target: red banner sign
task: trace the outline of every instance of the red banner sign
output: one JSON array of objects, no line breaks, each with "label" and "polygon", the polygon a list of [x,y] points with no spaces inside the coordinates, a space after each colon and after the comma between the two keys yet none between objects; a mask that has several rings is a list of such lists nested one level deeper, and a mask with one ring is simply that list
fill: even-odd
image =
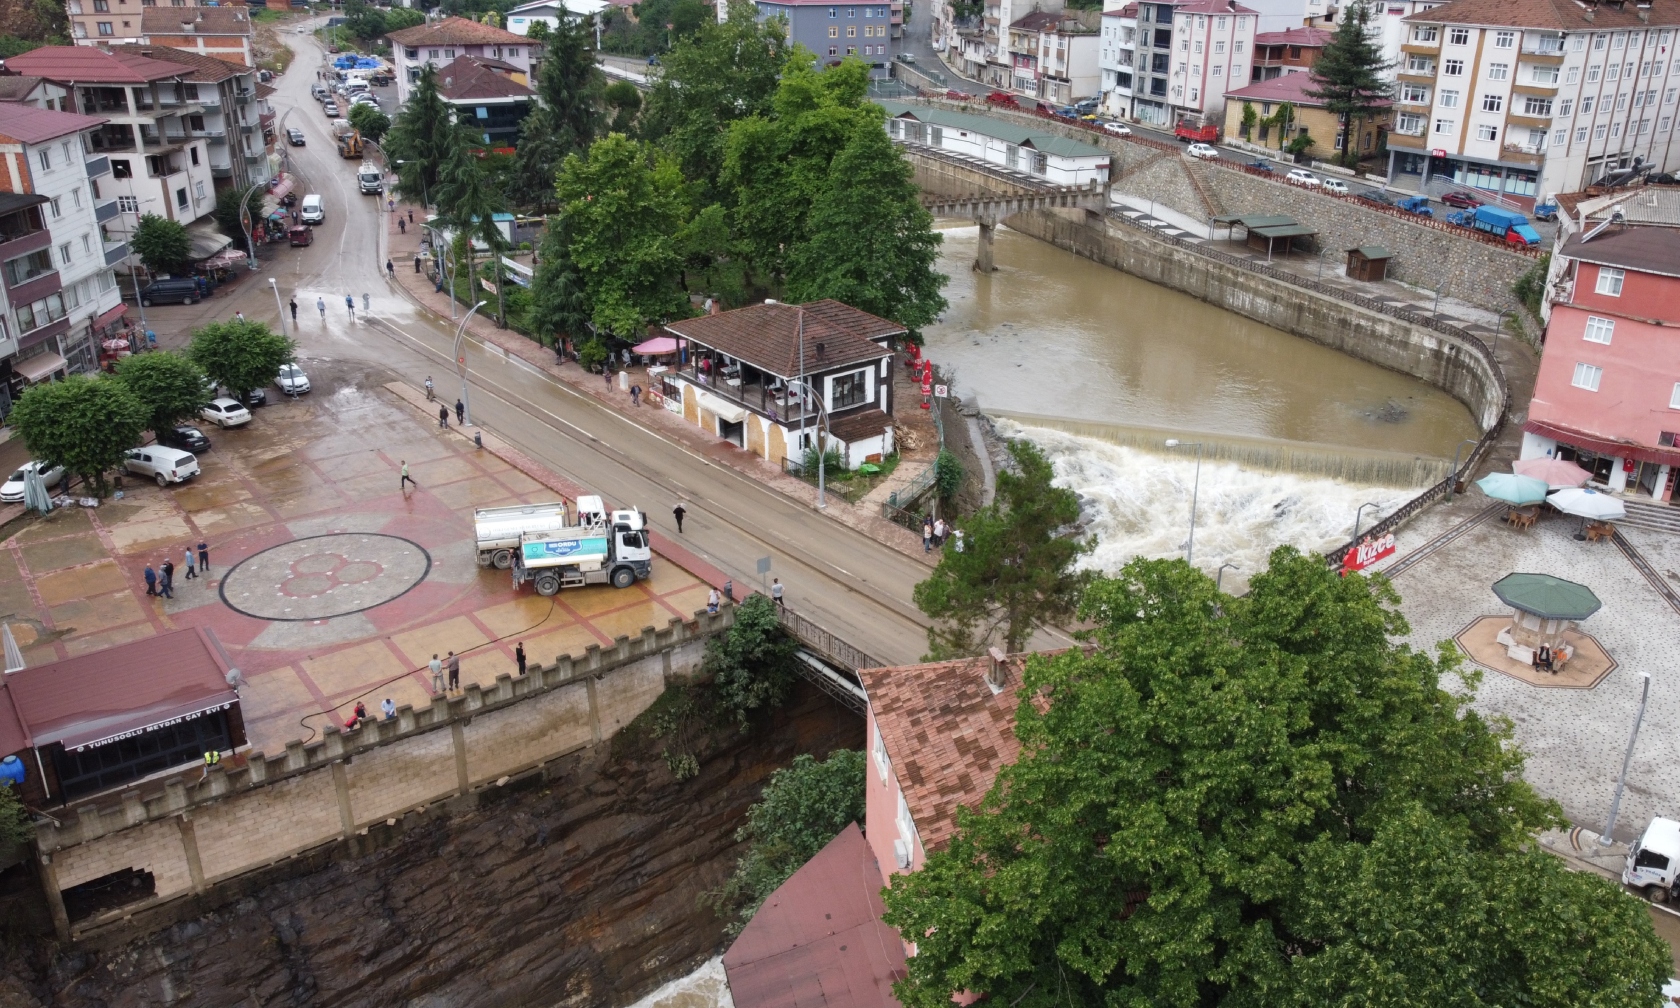
[{"label": "red banner sign", "polygon": [[1361,570],[1395,553],[1396,549],[1395,537],[1391,532],[1380,537],[1363,539],[1344,556],[1343,572],[1347,573]]}]

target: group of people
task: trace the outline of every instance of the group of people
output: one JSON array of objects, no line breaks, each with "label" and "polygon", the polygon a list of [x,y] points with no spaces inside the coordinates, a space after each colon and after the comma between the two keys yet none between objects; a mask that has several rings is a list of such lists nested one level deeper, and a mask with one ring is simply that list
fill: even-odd
[{"label": "group of people", "polygon": [[[442,660],[435,652],[428,664],[432,679],[432,692],[437,695],[459,692],[460,657],[451,650]],[[364,704],[358,701],[344,724],[346,730],[353,729],[371,719]],[[397,706],[393,698],[387,697],[379,703],[382,720],[392,720],[396,718]],[[527,670],[527,658],[522,640],[516,644],[515,657],[519,676],[525,675]]]},{"label": "group of people", "polygon": [[[172,599],[174,575],[177,569],[171,560],[166,558],[155,567],[149,562],[144,569],[144,577],[147,587],[146,595]],[[195,548],[189,547],[184,550],[185,571],[184,580],[197,579],[201,570],[208,577],[208,544],[202,541]]]},{"label": "group of people", "polygon": [[954,552],[964,552],[964,533],[959,529],[952,528],[941,518],[924,517],[922,531],[924,553],[929,553],[934,547],[942,547],[948,535],[951,539]]}]

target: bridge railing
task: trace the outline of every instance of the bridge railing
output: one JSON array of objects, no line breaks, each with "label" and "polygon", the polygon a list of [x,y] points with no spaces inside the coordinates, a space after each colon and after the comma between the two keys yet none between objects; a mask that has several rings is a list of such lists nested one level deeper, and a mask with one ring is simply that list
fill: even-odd
[{"label": "bridge railing", "polygon": [[788,633],[818,656],[853,674],[862,668],[880,667],[886,664],[848,643],[792,609],[781,607],[778,611],[778,617],[781,625]]}]

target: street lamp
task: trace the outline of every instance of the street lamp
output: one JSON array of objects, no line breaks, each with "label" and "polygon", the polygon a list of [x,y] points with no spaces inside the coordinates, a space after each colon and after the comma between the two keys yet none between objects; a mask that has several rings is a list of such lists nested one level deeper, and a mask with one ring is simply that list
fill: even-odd
[{"label": "street lamp", "polygon": [[285,322],[285,311],[278,290],[276,278],[270,277],[268,281],[274,294],[279,315],[281,332],[282,336],[289,336]]},{"label": "street lamp", "polygon": [[1368,502],[1360,505],[1356,512],[1356,516],[1353,531],[1352,539],[1357,544],[1362,513],[1365,508],[1379,509],[1380,505],[1373,502]]},{"label": "street lamp", "polygon": [[1650,673],[1641,673],[1642,677],[1641,700],[1625,754],[1612,804],[1605,828],[1598,841],[1601,846],[1610,846],[1613,842],[1611,835],[1616,822],[1627,774],[1648,700],[1650,681]]},{"label": "street lamp", "polygon": [[[819,417],[816,451],[817,463],[817,508],[826,510],[825,485],[826,458],[823,434],[824,428],[830,425],[828,411],[820,396],[810,384],[802,380],[790,380],[790,385],[801,387],[802,395],[808,395],[817,406]],[[801,410],[801,445],[804,441],[803,434],[805,412],[807,408],[802,401]]]},{"label": "street lamp", "polygon": [[1216,592],[1222,590],[1222,578],[1223,572],[1226,568],[1240,570],[1240,567],[1232,563],[1226,563],[1221,565],[1217,573],[1216,580]]},{"label": "street lamp", "polygon": [[254,252],[253,225],[248,204],[249,195],[260,187],[266,185],[266,182],[257,182],[248,187],[241,196],[241,214],[240,218],[247,239],[248,257],[248,268],[254,272],[258,267],[258,262]]},{"label": "street lamp", "polygon": [[[422,169],[419,178],[422,190],[423,205],[423,209],[429,205],[429,199],[426,191],[424,170]],[[396,160],[391,163],[397,165],[403,165],[415,162],[405,160]]]},{"label": "street lamp", "polygon": [[1446,499],[1450,503],[1454,493],[1458,479],[1459,465],[1459,459],[1462,448],[1465,444],[1474,445],[1478,443],[1476,439],[1464,439],[1456,446],[1452,470],[1449,474],[1449,487]]},{"label": "street lamp", "polygon": [[1203,442],[1182,442],[1177,439],[1168,439],[1164,444],[1170,448],[1195,446],[1197,451],[1190,518],[1189,535],[1185,546],[1187,554],[1187,562],[1193,565],[1193,543],[1195,526],[1197,503],[1199,492],[1199,472],[1203,451]]},{"label": "street lamp", "polygon": [[467,370],[464,349],[464,338],[467,325],[471,318],[487,301],[480,300],[463,316],[457,329],[454,347],[458,374],[460,379],[463,410],[461,422],[468,425],[471,421],[469,390],[467,380]]}]

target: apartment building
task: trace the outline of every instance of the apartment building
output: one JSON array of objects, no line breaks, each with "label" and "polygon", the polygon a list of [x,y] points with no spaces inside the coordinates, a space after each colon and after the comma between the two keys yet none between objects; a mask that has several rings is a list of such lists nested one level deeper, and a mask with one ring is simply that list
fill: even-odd
[{"label": "apartment building", "polygon": [[1395,126],[1389,138],[1389,180],[1423,187],[1442,182],[1484,190],[1524,209],[1546,195],[1579,191],[1607,173],[1641,160],[1660,169],[1680,165],[1675,119],[1680,87],[1680,64],[1673,51],[1680,20],[1680,0],[1639,3],[1605,0],[1565,4],[1539,0],[1457,0],[1404,18],[1409,30],[1400,47]]},{"label": "apartment building", "polygon": [[0,356],[8,356],[10,376],[3,397],[10,401],[25,385],[62,374],[88,372],[97,368],[97,344],[119,325],[124,312],[113,266],[127,255],[128,245],[103,241],[99,225],[117,216],[116,200],[97,195],[84,152],[93,134],[106,122],[101,118],[0,101],[0,191],[14,198],[0,225],[0,284],[4,285],[7,309],[0,333]]},{"label": "apartment building", "polygon": [[[1190,0],[1177,3],[1141,2],[1103,16],[1113,33],[1110,54],[1099,60],[1105,82],[1113,80],[1113,96],[1105,95],[1105,103],[1115,113],[1169,128],[1182,120],[1215,125],[1223,121],[1226,91],[1249,80],[1259,12],[1233,0]],[[1129,75],[1129,87],[1121,82]]]},{"label": "apartment building", "polygon": [[460,56],[475,56],[502,61],[514,67],[517,75],[528,80],[532,70],[533,46],[524,36],[465,18],[452,16],[389,33],[398,87],[398,106],[405,105],[424,67],[431,66],[439,70]]},{"label": "apartment building", "polygon": [[1012,88],[1014,75],[1008,40],[1010,26],[1032,12],[1059,13],[1066,7],[1062,0],[987,0],[978,24],[969,27],[951,29],[947,35],[954,35],[956,44],[952,59],[963,75],[995,88],[1007,90]]},{"label": "apartment building", "polygon": [[1115,117],[1133,118],[1133,110],[1138,4],[1129,3],[1117,9],[1105,11],[1101,20],[1099,58],[1100,88],[1103,113]]},{"label": "apartment building", "polygon": [[836,4],[829,0],[757,0],[757,20],[785,19],[789,41],[803,46],[816,54],[820,63],[833,65],[848,56],[858,58],[869,64],[871,78],[884,79],[889,76],[892,57],[897,51],[892,5],[885,3]]},{"label": "apartment building", "polygon": [[140,40],[145,34],[144,17],[160,10],[180,12],[204,9],[223,11],[238,9],[243,13],[248,8],[202,3],[197,0],[167,0],[160,6],[156,0],[65,0],[69,32],[77,44],[95,45]]},{"label": "apartment building", "polygon": [[1007,55],[1010,66],[1010,90],[1057,105],[1100,93],[1099,29],[1087,26],[1074,12],[1032,12],[1010,24],[1007,37]]},{"label": "apartment building", "polygon": [[218,58],[239,66],[255,67],[252,26],[247,8],[238,6],[220,7],[171,7],[149,7],[142,16],[142,43],[176,48]]},{"label": "apartment building", "polygon": [[1260,33],[1255,36],[1249,83],[1256,83],[1272,79],[1285,74],[1309,71],[1334,35],[1333,31],[1318,27],[1299,26],[1281,31]]}]

